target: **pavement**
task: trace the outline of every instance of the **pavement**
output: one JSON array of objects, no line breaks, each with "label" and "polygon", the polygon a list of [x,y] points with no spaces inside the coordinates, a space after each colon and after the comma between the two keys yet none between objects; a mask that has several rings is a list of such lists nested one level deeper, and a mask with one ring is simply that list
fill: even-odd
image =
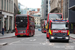
[{"label": "pavement", "polygon": [[75,39],[75,34],[71,33],[73,34],[70,34],[70,37]]},{"label": "pavement", "polygon": [[[13,37],[15,36],[15,33],[5,33],[3,36],[0,32],[0,39],[3,39]],[[6,42],[0,42],[0,46],[3,46],[9,44]]]},{"label": "pavement", "polygon": [[0,39],[5,38],[14,37],[15,35],[15,33],[5,33],[3,36],[0,32]]}]

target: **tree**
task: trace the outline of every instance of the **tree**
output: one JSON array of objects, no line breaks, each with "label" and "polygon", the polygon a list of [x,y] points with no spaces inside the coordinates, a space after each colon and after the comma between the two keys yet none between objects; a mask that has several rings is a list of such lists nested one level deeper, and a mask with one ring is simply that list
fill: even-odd
[{"label": "tree", "polygon": [[20,10],[19,12],[18,10],[18,14],[21,14]]},{"label": "tree", "polygon": [[35,22],[35,24],[36,24],[36,23]]}]

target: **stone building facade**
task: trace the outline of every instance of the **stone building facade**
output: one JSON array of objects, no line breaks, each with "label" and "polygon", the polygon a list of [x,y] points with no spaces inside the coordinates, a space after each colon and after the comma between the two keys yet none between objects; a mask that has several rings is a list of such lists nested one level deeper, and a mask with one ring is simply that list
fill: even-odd
[{"label": "stone building facade", "polygon": [[50,0],[50,4],[51,8],[50,13],[62,13],[63,15],[64,20],[68,20],[68,0]]},{"label": "stone building facade", "polygon": [[69,20],[70,32],[75,34],[75,0],[69,0]]},{"label": "stone building facade", "polygon": [[0,32],[2,30],[2,26],[4,28],[5,32],[12,32],[14,29],[14,0],[0,0]]},{"label": "stone building facade", "polygon": [[47,20],[48,13],[50,12],[50,0],[42,0],[41,7],[41,15],[44,20]]},{"label": "stone building facade", "polygon": [[31,16],[33,16],[35,21],[35,25],[36,27],[40,27],[40,22],[41,14],[40,13],[36,13]]}]

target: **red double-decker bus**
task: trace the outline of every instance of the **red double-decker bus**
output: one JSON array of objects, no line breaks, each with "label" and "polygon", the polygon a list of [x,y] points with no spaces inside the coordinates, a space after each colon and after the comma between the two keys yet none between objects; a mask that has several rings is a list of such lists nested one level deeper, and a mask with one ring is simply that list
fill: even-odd
[{"label": "red double-decker bus", "polygon": [[46,36],[49,40],[50,42],[53,41],[57,40],[58,41],[64,41],[69,42],[70,37],[69,36],[70,33],[69,28],[69,24],[68,26],[69,22],[68,20],[50,20],[49,27],[49,31]]},{"label": "red double-decker bus", "polygon": [[34,36],[35,32],[35,26],[34,17],[33,17],[29,15],[21,15],[19,14],[15,16],[15,36]]},{"label": "red double-decker bus", "polygon": [[47,20],[43,20],[41,26],[42,24],[41,28],[41,32],[43,33],[46,33],[46,30]]},{"label": "red double-decker bus", "polygon": [[[47,24],[46,28],[47,32],[46,30],[46,36],[48,34],[49,30],[50,19],[51,20],[63,20],[63,14],[61,13],[49,13],[47,17]],[[46,37],[47,39],[49,38],[47,37]]]}]

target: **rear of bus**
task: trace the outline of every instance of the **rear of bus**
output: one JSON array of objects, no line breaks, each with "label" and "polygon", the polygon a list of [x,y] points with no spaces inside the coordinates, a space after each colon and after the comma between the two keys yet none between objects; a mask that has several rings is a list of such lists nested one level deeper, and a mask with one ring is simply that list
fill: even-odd
[{"label": "rear of bus", "polygon": [[45,20],[42,21],[42,25],[41,28],[42,26],[41,30],[42,28],[41,32],[43,33],[46,33],[46,29],[47,21]]},{"label": "rear of bus", "polygon": [[28,36],[29,35],[28,28],[26,28],[30,26],[29,25],[28,16],[26,15],[16,15],[15,18],[15,36]]},{"label": "rear of bus", "polygon": [[47,21],[46,19],[44,22],[44,33],[46,33],[46,29]]}]

